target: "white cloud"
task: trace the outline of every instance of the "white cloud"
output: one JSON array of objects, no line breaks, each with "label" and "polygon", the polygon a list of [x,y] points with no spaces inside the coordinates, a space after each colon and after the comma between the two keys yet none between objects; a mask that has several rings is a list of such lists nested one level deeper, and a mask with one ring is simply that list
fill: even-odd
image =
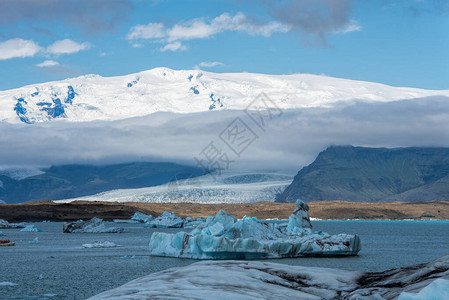
[{"label": "white cloud", "polygon": [[216,62],[202,62],[195,66],[195,68],[210,68],[218,66],[222,66],[226,65],[220,62],[214,61]]},{"label": "white cloud", "polygon": [[161,41],[167,43],[160,51],[170,50],[174,51],[187,49],[179,42],[185,40],[202,39],[209,38],[217,34],[227,31],[234,31],[243,32],[252,35],[260,35],[268,37],[276,32],[286,32],[290,30],[290,26],[285,25],[279,22],[258,23],[247,17],[242,13],[239,12],[233,16],[227,13],[224,13],[208,22],[203,18],[191,20],[181,24],[176,24],[169,29],[162,23],[150,23],[146,25],[137,25],[132,27],[126,38],[129,40],[151,39]]},{"label": "white cloud", "polygon": [[142,39],[147,39],[162,38],[166,36],[165,28],[164,24],[160,23],[150,23],[146,25],[137,25],[132,28],[131,29],[126,38],[129,40]]},{"label": "white cloud", "polygon": [[54,54],[69,54],[76,53],[80,51],[88,49],[90,46],[90,44],[86,42],[81,44],[74,41],[70,39],[63,39],[65,40],[60,40],[55,42],[51,45],[47,47],[46,51],[49,53]]},{"label": "white cloud", "polygon": [[187,47],[183,45],[178,41],[176,42],[170,43],[165,45],[165,46],[160,49],[163,52],[168,50],[171,51],[183,51],[187,49]]},{"label": "white cloud", "polygon": [[47,67],[51,67],[59,65],[59,63],[53,60],[45,60],[45,61],[39,64],[36,64],[37,67],[41,67],[43,68]]},{"label": "white cloud", "polygon": [[11,39],[0,43],[0,60],[6,60],[6,59],[30,57],[35,56],[42,49],[38,44],[31,40],[26,40],[18,38],[14,38],[16,39]]}]

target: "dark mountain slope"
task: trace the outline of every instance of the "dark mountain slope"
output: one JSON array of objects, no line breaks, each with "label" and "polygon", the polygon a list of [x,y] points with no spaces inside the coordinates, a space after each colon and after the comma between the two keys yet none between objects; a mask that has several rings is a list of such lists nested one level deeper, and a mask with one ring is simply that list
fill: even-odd
[{"label": "dark mountain slope", "polygon": [[449,148],[421,148],[417,147],[407,148],[372,148],[345,146],[333,146],[320,153],[313,163],[299,171],[292,183],[278,198],[277,202],[293,202],[299,198],[306,201],[323,200],[343,200],[361,202],[394,201],[421,201],[449,199]]},{"label": "dark mountain slope", "polygon": [[41,170],[45,173],[20,180],[16,180],[10,177],[0,174],[0,180],[3,184],[0,188],[0,198],[8,203],[17,203],[30,201],[47,200],[54,200],[85,196],[116,189],[148,187],[163,184],[168,182],[174,178],[181,179],[193,176],[198,176],[203,174],[203,169],[171,163],[161,163],[138,162],[132,163],[101,166],[87,165],[72,165],[54,166]]}]

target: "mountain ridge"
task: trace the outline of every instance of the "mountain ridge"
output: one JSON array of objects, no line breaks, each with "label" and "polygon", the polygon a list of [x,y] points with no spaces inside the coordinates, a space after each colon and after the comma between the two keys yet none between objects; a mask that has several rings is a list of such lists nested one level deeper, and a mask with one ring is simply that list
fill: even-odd
[{"label": "mountain ridge", "polygon": [[306,201],[325,200],[341,200],[358,202],[399,201],[418,201],[441,200],[449,199],[449,170],[449,148],[427,147],[381,148],[354,147],[350,146],[331,146],[319,154],[313,163],[303,168],[298,172],[293,181],[277,199],[278,202],[292,202],[299,198]]},{"label": "mountain ridge", "polygon": [[270,98],[268,105],[285,109],[308,107],[327,107],[337,103],[357,100],[364,101],[379,101],[383,102],[439,95],[449,96],[449,90],[424,90],[415,88],[393,87],[382,84],[310,74],[271,75],[252,73],[215,73],[198,70],[172,70],[168,68],[156,68],[138,73],[121,76],[107,77],[92,74],[63,80],[30,85],[0,92],[0,122],[33,124],[55,120],[82,121],[105,120],[115,120],[161,112],[189,113],[216,110],[232,109],[241,110],[246,109],[259,94],[263,92]]}]

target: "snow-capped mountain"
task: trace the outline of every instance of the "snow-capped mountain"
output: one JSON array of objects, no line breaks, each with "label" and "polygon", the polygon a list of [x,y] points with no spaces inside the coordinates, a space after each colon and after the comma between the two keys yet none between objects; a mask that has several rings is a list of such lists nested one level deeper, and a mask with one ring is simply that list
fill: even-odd
[{"label": "snow-capped mountain", "polygon": [[37,84],[0,92],[0,122],[17,123],[23,122],[28,124],[58,119],[65,119],[71,121],[113,120],[146,115],[157,112],[191,113],[211,110],[244,109],[263,91],[280,109],[329,106],[336,102],[353,100],[372,101],[389,101],[438,95],[449,96],[449,90],[439,91],[393,87],[381,84],[328,77],[321,75],[298,74],[290,75],[269,75],[245,73],[230,73],[226,74],[206,72],[198,70],[185,70],[177,71],[166,68],[156,68],[151,70],[129,75],[114,77],[103,77],[96,75],[88,75],[60,81]]}]

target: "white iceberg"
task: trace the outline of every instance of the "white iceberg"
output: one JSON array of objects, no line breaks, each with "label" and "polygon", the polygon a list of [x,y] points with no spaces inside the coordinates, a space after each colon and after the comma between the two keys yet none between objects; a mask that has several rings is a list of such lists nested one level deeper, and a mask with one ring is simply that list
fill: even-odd
[{"label": "white iceberg", "polygon": [[153,228],[180,228],[184,225],[184,221],[181,217],[176,216],[174,212],[170,213],[166,211],[164,211],[162,215],[156,218],[155,218],[148,223],[147,222],[148,227]]},{"label": "white iceberg", "polygon": [[356,235],[340,234],[332,236],[326,233],[312,231],[307,211],[309,206],[299,200],[286,228],[275,223],[265,223],[253,218],[245,218],[238,220],[226,211],[220,210],[215,217],[209,217],[203,226],[199,226],[189,233],[179,232],[175,234],[156,232],[152,234],[149,245],[151,255],[158,256],[166,256],[197,259],[254,259],[311,256],[342,256],[357,255],[361,248],[360,238]]},{"label": "white iceberg", "polygon": [[[429,263],[394,269],[383,272],[367,273],[360,271],[349,271],[336,269],[298,266],[260,261],[205,261],[192,264],[188,266],[166,270],[136,279],[118,288],[104,292],[88,299],[92,300],[109,299],[220,299],[346,299],[350,300],[365,299],[398,299],[447,299],[447,282],[449,278],[449,255]],[[416,291],[422,298],[400,298],[409,295],[408,291]]]},{"label": "white iceberg", "polygon": [[27,226],[21,229],[20,231],[23,232],[42,232],[43,230],[37,228],[36,226],[32,225],[27,225]]},{"label": "white iceberg", "polygon": [[97,218],[94,217],[89,221],[65,222],[63,225],[63,232],[66,233],[120,233],[124,231],[124,229],[120,227],[106,227],[102,219]]},{"label": "white iceberg", "polygon": [[107,241],[97,241],[93,243],[87,243],[82,245],[82,247],[87,248],[106,248],[119,247],[115,243]]}]

